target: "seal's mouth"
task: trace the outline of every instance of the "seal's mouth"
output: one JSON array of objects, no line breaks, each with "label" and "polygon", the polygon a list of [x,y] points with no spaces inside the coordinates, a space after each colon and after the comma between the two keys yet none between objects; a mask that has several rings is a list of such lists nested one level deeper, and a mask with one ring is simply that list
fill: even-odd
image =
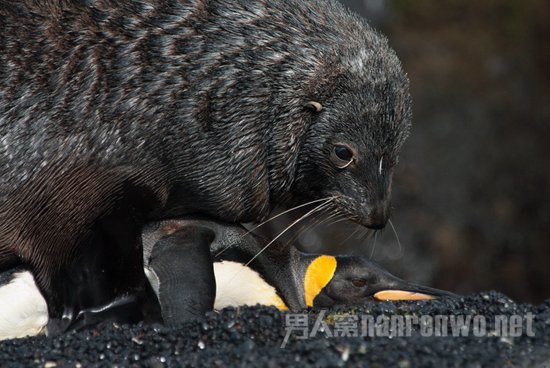
[{"label": "seal's mouth", "polygon": [[374,203],[370,203],[366,201],[358,201],[346,196],[333,194],[334,199],[332,203],[335,211],[340,213],[345,216],[351,221],[371,229],[378,230],[383,229],[388,222],[390,215],[389,204],[389,200],[384,200]]}]

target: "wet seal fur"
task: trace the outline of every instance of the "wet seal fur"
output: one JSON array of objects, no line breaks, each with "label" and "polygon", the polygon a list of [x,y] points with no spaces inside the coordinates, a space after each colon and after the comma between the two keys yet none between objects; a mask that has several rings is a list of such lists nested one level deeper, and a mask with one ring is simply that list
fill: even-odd
[{"label": "wet seal fur", "polygon": [[144,223],[170,217],[198,213],[233,222],[257,221],[266,217],[275,205],[286,206],[331,196],[330,208],[365,226],[380,228],[387,222],[393,169],[410,124],[410,100],[407,77],[385,39],[336,1],[161,0],[85,0],[13,1],[0,0],[0,249],[0,270],[22,263],[31,267],[49,307],[51,332],[89,324],[106,317],[125,320],[159,319],[159,308],[145,301],[155,298],[144,276],[139,237]]}]

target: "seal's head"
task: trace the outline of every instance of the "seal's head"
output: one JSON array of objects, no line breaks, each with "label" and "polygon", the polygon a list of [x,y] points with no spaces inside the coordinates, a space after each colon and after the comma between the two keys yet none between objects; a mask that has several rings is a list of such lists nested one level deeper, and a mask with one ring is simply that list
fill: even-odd
[{"label": "seal's head", "polygon": [[[182,33],[175,50],[179,60],[190,60],[177,69],[177,76],[186,75],[188,80],[183,91],[173,90],[170,95],[187,97],[164,104],[176,107],[176,115],[162,120],[166,122],[165,136],[160,137],[168,161],[177,168],[178,193],[167,200],[172,205],[182,203],[188,213],[199,213],[230,222],[254,222],[265,219],[276,206],[287,207],[331,196],[334,210],[365,226],[379,228],[385,225],[388,215],[391,178],[400,148],[409,131],[411,106],[407,78],[397,57],[385,38],[372,29],[365,20],[349,11],[336,0],[285,1],[213,2],[209,8],[213,15],[191,20],[190,35],[201,29],[196,39]],[[174,143],[168,149],[165,142]],[[172,211],[177,217],[182,211]],[[176,133],[183,126],[185,131]]]},{"label": "seal's head", "polygon": [[313,116],[301,150],[295,191],[311,199],[334,197],[332,202],[335,210],[352,220],[365,226],[378,229],[384,227],[388,219],[392,177],[400,149],[409,132],[411,116],[411,105],[407,79],[394,52],[389,48],[383,38],[369,40],[369,47],[350,47],[337,57],[336,62],[329,64],[323,72],[328,77],[316,88],[315,99],[305,104]]}]

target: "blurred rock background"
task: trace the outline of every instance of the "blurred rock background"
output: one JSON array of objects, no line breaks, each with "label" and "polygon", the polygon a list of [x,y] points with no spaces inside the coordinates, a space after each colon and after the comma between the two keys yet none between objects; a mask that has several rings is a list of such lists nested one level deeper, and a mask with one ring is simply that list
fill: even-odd
[{"label": "blurred rock background", "polygon": [[[461,293],[492,289],[501,291],[518,301],[537,303],[550,297],[550,4],[545,0],[491,0],[479,1],[439,0],[340,0],[369,19],[372,25],[388,36],[410,77],[414,104],[413,131],[402,152],[399,168],[394,179],[394,189],[392,222],[399,237],[400,243],[390,227],[369,238],[353,224],[320,226],[298,238],[303,249],[318,252],[358,254],[369,256],[405,279]],[[290,222],[288,218],[277,225],[279,229]]]}]

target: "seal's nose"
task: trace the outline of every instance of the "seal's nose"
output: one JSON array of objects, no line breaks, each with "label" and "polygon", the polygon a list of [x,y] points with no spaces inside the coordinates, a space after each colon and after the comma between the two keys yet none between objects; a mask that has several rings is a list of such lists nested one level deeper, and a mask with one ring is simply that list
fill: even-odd
[{"label": "seal's nose", "polygon": [[384,228],[388,221],[390,213],[388,203],[385,201],[378,203],[370,208],[366,217],[367,221],[365,224],[367,227],[378,230]]}]

